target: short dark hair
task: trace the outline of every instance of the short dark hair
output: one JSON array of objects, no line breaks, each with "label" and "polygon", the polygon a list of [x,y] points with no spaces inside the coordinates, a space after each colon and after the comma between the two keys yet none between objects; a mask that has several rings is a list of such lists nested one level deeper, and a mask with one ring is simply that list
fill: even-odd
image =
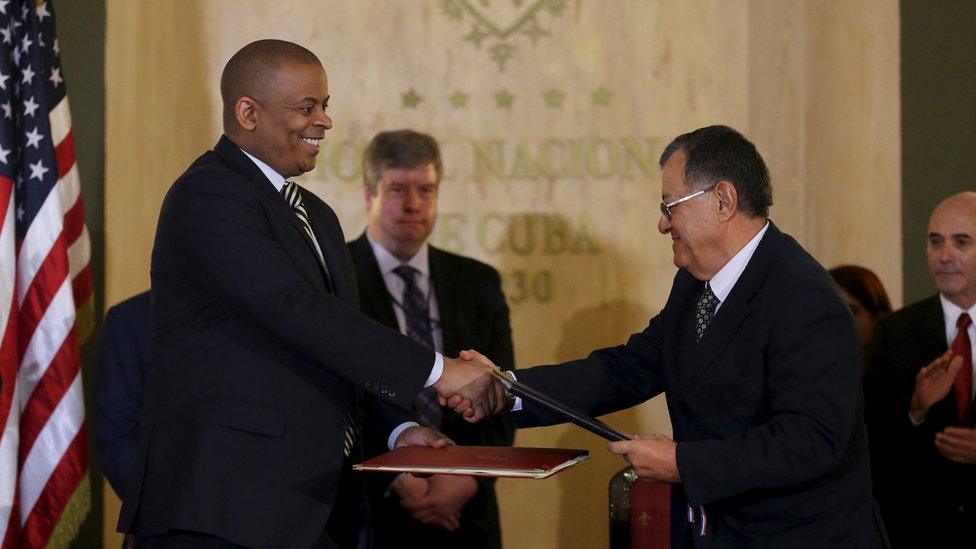
[{"label": "short dark hair", "polygon": [[678,136],[664,150],[659,161],[661,169],[675,152],[683,151],[686,156],[685,181],[688,187],[706,188],[723,180],[731,182],[739,197],[739,211],[751,217],[768,217],[769,207],[773,204],[771,180],[765,163],[754,145],[741,134],[728,126],[716,125],[706,127]]},{"label": "short dark hair", "polygon": [[249,96],[259,100],[264,99],[268,89],[275,84],[278,68],[287,63],[297,63],[323,66],[317,56],[306,48],[291,42],[273,39],[264,39],[247,44],[235,53],[225,65],[221,75],[220,88],[223,107],[223,119],[225,131],[232,129],[235,118],[234,108],[238,99],[243,96]]},{"label": "short dark hair", "polygon": [[855,298],[863,305],[868,313],[874,318],[891,313],[892,309],[888,295],[878,276],[872,270],[856,265],[842,265],[829,270],[830,275],[838,286]]},{"label": "short dark hair", "polygon": [[370,190],[374,194],[383,169],[392,168],[413,168],[433,163],[439,184],[442,172],[442,162],[438,143],[432,136],[408,129],[401,130],[380,132],[372,139],[363,154],[363,177],[364,187]]}]

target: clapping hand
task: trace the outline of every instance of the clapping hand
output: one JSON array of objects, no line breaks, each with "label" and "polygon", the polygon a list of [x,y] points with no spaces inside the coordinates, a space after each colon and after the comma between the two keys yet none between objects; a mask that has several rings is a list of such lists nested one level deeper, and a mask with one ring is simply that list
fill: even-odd
[{"label": "clapping hand", "polygon": [[911,400],[909,413],[915,422],[921,422],[931,406],[945,397],[951,389],[957,374],[963,363],[962,356],[953,356],[952,351],[950,349],[921,369],[916,376],[915,389]]}]

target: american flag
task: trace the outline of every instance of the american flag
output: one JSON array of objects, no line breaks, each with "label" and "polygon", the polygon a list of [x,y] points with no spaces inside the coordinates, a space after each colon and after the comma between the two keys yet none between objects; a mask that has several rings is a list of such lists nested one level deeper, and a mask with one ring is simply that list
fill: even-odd
[{"label": "american flag", "polygon": [[67,96],[61,70],[52,3],[35,0],[0,0],[0,377],[0,548],[67,546],[90,508],[90,492],[79,346],[91,331],[93,291],[89,262],[90,248],[84,217]]}]

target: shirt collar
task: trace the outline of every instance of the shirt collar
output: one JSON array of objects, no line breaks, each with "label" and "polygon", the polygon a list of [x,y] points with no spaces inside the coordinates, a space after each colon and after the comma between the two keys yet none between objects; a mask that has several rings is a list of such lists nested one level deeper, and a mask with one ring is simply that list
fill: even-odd
[{"label": "shirt collar", "polygon": [[262,172],[272,184],[279,193],[286,182],[285,178],[279,174],[272,168],[264,162],[249,153],[246,150],[240,149]]},{"label": "shirt collar", "polygon": [[724,303],[738,279],[744,271],[754,253],[767,230],[769,226],[768,220],[763,228],[738,252],[716,273],[708,283],[712,291],[719,301]]},{"label": "shirt collar", "polygon": [[425,278],[429,276],[429,250],[428,245],[425,241],[415,255],[405,262],[396,257],[383,246],[372,238],[367,231],[366,236],[376,259],[382,275],[385,276],[401,265],[409,265],[421,273]]},{"label": "shirt collar", "polygon": [[[955,334],[958,317],[963,313],[968,313],[976,324],[976,305],[967,310],[965,310],[950,301],[940,293],[940,299],[941,303],[947,330],[947,334]],[[953,342],[949,341],[950,345]]]}]

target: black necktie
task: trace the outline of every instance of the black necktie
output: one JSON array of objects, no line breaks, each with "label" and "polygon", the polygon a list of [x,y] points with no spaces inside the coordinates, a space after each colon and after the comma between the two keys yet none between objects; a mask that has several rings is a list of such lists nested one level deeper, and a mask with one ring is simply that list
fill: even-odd
[{"label": "black necktie", "polygon": [[705,283],[705,288],[697,302],[696,307],[696,342],[701,340],[715,314],[719,301],[711,289],[709,284]]},{"label": "black necktie", "polygon": [[[402,308],[405,318],[406,329],[407,335],[416,341],[432,349],[434,348],[432,328],[428,301],[419,288],[416,281],[416,275],[420,273],[413,267],[406,265],[401,265],[392,271],[404,281],[405,286],[402,299]],[[439,430],[443,422],[443,411],[438,402],[436,392],[429,387],[422,390],[415,403],[418,419],[421,424]]]},{"label": "black necktie", "polygon": [[281,189],[281,193],[295,214],[303,228],[309,240],[317,259],[322,268],[329,286],[331,287],[331,273],[321,251],[317,246],[318,242],[315,237],[311,227],[308,215],[303,203],[299,187],[296,183],[287,180]]}]

